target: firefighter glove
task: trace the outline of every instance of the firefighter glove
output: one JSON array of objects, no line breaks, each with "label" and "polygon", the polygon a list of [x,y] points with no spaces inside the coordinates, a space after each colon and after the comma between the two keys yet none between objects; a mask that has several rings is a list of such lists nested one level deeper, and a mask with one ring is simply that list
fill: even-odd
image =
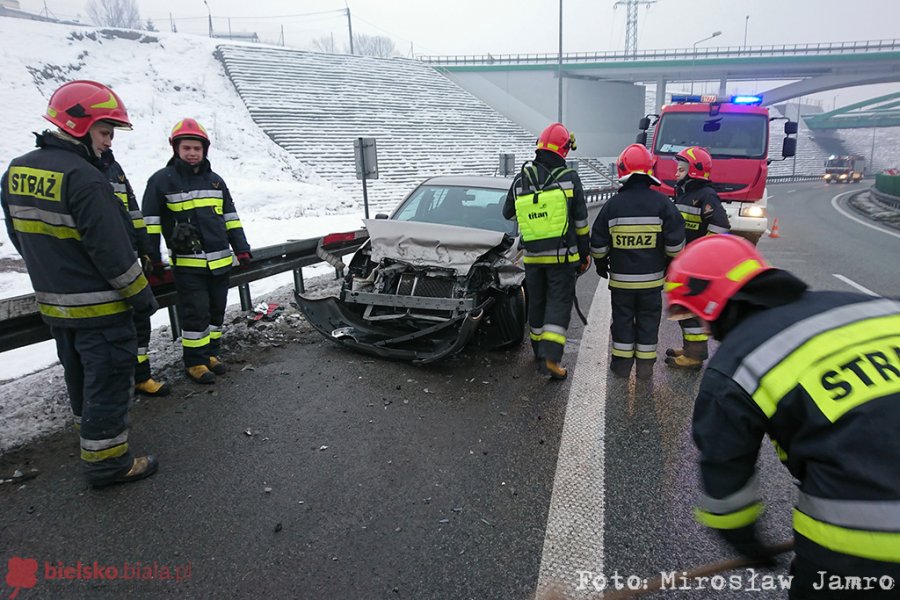
[{"label": "firefighter glove", "polygon": [[747,526],[734,529],[726,529],[718,530],[719,533],[730,546],[743,557],[753,560],[766,567],[772,567],[776,565],[775,557],[776,555],[772,550],[763,544],[757,533],[755,523]]},{"label": "firefighter glove", "polygon": [[591,263],[591,259],[590,255],[586,255],[581,261],[578,266],[578,274],[579,276],[585,273],[589,268]]},{"label": "firefighter glove", "polygon": [[252,256],[250,252],[240,252],[236,254],[236,258],[241,266],[245,266],[249,264],[251,260]]},{"label": "firefighter glove", "polygon": [[148,255],[141,255],[140,259],[142,270],[145,276],[149,278],[155,271],[153,262]]},{"label": "firefighter glove", "polygon": [[605,257],[604,259],[596,259],[595,264],[596,271],[599,276],[604,279],[608,278],[608,261]]}]

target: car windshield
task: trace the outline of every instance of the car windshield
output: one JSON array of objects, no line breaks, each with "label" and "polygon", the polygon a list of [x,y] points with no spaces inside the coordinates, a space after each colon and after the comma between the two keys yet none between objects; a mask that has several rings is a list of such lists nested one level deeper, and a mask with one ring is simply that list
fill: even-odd
[{"label": "car windshield", "polygon": [[762,115],[724,113],[714,116],[704,113],[676,113],[664,114],[659,123],[655,143],[656,154],[675,154],[688,147],[699,146],[708,149],[713,157],[724,158],[765,158],[767,153],[768,119]]},{"label": "car windshield", "polygon": [[515,223],[502,217],[502,207],[507,194],[507,190],[462,186],[422,185],[412,193],[394,214],[393,220],[432,223],[483,229],[508,233],[515,234]]},{"label": "car windshield", "polygon": [[826,168],[845,168],[849,167],[849,159],[829,159],[826,164]]}]

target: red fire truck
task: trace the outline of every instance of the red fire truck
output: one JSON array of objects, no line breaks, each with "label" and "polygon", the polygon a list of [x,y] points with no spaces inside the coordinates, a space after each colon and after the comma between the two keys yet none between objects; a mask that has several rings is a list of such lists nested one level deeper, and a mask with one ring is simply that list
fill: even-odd
[{"label": "red fire truck", "polygon": [[[671,103],[663,106],[660,115],[649,115],[641,120],[637,142],[647,145],[648,131],[655,118],[655,128],[650,149],[657,161],[654,174],[663,182],[659,190],[674,198],[676,154],[687,147],[699,146],[708,150],[713,158],[712,181],[728,215],[733,232],[746,238],[755,244],[767,229],[768,223],[766,186],[769,160],[768,154],[770,121],[777,119],[769,116],[768,108],[762,106],[762,96],[733,96],[727,99],[721,99],[714,95],[673,95]],[[782,148],[782,160],[796,154],[796,138],[788,137],[797,133],[797,123],[788,119],[784,126],[785,137]]]}]

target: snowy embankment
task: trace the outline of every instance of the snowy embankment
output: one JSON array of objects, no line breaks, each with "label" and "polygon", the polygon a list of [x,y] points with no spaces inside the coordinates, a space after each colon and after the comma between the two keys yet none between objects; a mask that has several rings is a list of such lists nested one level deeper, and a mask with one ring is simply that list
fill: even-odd
[{"label": "snowy embankment", "polygon": [[[185,116],[195,117],[208,128],[212,141],[210,160],[229,185],[250,244],[257,248],[290,240],[315,237],[326,233],[360,228],[362,211],[359,200],[348,196],[308,170],[257,128],[214,54],[215,40],[182,34],[115,31],[49,24],[0,17],[0,104],[8,108],[0,124],[0,164],[4,171],[11,159],[33,148],[32,131],[41,131],[51,125],[41,117],[51,94],[62,83],[76,79],[93,79],[108,84],[120,95],[134,124],[134,131],[117,133],[113,149],[140,198],[147,179],[171,157],[168,140],[172,125]],[[60,369],[57,362],[52,341],[0,354],[0,402],[0,453],[62,426],[68,410]],[[7,237],[5,224],[0,229],[0,297],[10,297],[33,292],[20,258]],[[172,342],[170,332],[158,329],[169,321],[164,310],[156,315],[151,357],[155,367],[166,367],[169,376],[176,375],[181,345]],[[286,295],[284,291],[273,291],[292,282],[289,273],[251,284],[254,300],[268,299],[268,294]],[[306,275],[333,272],[330,267],[306,268]],[[229,301],[238,302],[234,292]]]}]

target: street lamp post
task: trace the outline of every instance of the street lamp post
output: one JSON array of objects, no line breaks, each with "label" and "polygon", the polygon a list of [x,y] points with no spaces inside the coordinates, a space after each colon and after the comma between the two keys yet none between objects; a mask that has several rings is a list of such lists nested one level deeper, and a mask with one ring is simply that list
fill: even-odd
[{"label": "street lamp post", "polygon": [[559,38],[558,67],[557,71],[558,85],[558,122],[562,123],[563,115],[563,93],[562,70],[563,35],[563,0],[559,0]]},{"label": "street lamp post", "polygon": [[722,31],[715,31],[709,36],[693,43],[693,48],[691,70],[691,88],[690,93],[693,94],[694,86],[694,67],[696,59],[697,49],[698,44],[709,40],[721,35]]},{"label": "street lamp post", "polygon": [[745,19],[745,27],[744,36],[743,47],[745,51],[747,48],[747,33],[749,20],[750,16],[746,14]]},{"label": "street lamp post", "polygon": [[867,168],[868,173],[864,173],[863,175],[874,172],[874,161],[875,141],[875,137],[876,129],[874,126],[872,129],[872,137],[871,144],[870,157],[869,164]]},{"label": "street lamp post", "polygon": [[205,4],[208,10],[208,19],[209,37],[213,38],[213,26],[211,14],[211,10],[207,2],[207,0],[203,0],[204,6]]}]

